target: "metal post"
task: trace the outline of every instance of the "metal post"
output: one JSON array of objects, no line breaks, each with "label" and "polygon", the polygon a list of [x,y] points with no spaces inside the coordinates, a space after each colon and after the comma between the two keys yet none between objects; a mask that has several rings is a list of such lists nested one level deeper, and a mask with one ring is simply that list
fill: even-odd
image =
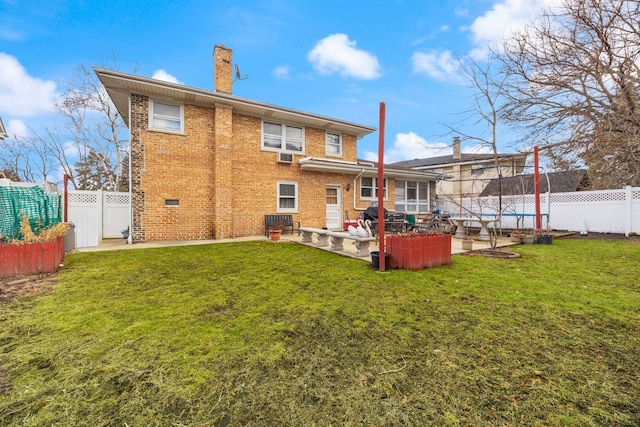
[{"label": "metal post", "polygon": [[541,218],[540,195],[540,188],[539,165],[538,150],[538,146],[534,146],[534,177],[535,199],[535,226],[536,230],[541,229]]},{"label": "metal post", "polygon": [[385,227],[384,204],[384,142],[385,120],[385,102],[380,102],[380,126],[379,131],[378,164],[378,219],[379,229],[378,233],[379,237],[379,271],[385,271],[385,244],[384,235]]}]

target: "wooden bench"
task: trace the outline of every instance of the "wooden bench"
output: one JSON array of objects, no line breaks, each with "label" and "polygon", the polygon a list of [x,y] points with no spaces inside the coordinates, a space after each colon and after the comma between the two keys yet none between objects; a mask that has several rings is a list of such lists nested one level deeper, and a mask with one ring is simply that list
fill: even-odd
[{"label": "wooden bench", "polygon": [[[282,214],[277,214],[275,215],[265,215],[265,236],[268,237],[269,235],[269,229],[272,227],[281,226],[284,233],[285,229],[290,229],[292,235],[295,229],[292,215]],[[300,224],[298,221],[298,229],[300,228]]]},{"label": "wooden bench", "polygon": [[321,247],[329,246],[329,238],[331,238],[331,245],[330,249],[333,251],[339,251],[344,249],[343,244],[344,239],[354,240],[353,244],[356,246],[356,251],[355,255],[359,257],[365,257],[370,254],[369,249],[370,242],[378,240],[374,237],[363,237],[355,236],[345,232],[336,232],[325,229],[321,229],[305,227],[300,227],[299,230],[302,234],[301,243],[312,243],[313,234],[317,234],[317,241],[316,246]]}]

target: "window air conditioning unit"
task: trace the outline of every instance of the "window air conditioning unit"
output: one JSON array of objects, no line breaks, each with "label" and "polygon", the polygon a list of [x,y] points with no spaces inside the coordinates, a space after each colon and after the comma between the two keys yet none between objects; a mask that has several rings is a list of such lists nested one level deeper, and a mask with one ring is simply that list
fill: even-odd
[{"label": "window air conditioning unit", "polygon": [[294,158],[293,154],[285,153],[278,153],[278,157],[277,159],[278,163],[289,163],[289,164],[293,163],[293,158]]}]

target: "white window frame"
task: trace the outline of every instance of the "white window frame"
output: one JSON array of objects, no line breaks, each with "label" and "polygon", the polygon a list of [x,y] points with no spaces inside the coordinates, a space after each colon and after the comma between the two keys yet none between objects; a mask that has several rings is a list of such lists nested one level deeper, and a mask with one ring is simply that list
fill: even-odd
[{"label": "white window frame", "polygon": [[[165,101],[161,100],[155,100],[151,99],[149,103],[149,129],[151,130],[174,133],[184,133],[184,104],[179,104]],[[175,107],[179,107],[180,111],[180,115],[179,118],[172,116],[168,116],[154,113],[156,103],[170,106]],[[179,129],[167,128],[159,126],[154,126],[154,118],[169,120],[174,121],[177,119],[179,120]]]},{"label": "white window frame", "polygon": [[[299,197],[298,188],[298,183],[294,181],[277,181],[277,188],[276,211],[279,213],[298,213],[298,195]],[[280,204],[281,198],[285,197],[290,199],[292,197],[288,196],[281,196],[280,191],[282,185],[290,185],[294,186],[294,191],[295,193],[293,198],[294,200],[294,208],[283,208]]]},{"label": "white window frame", "polygon": [[[411,213],[409,214],[422,213],[419,206],[426,205],[427,207],[427,212],[429,211],[431,192],[430,184],[428,181],[410,180],[396,180],[394,208],[398,212]],[[415,184],[416,198],[409,200],[407,196],[407,190],[409,187],[409,183]],[[421,198],[422,195],[420,191],[420,186],[422,185],[426,186],[426,198]],[[408,206],[412,206],[416,205],[416,210],[408,210]],[[403,186],[398,185],[402,182]]]},{"label": "white window frame", "polygon": [[[364,176],[360,178],[360,198],[364,200],[373,200],[377,199],[378,183],[378,177],[366,177]],[[388,179],[383,177],[383,197],[386,201],[388,193]],[[365,188],[372,189],[372,196],[364,196],[363,191]],[[370,179],[372,180],[372,185],[364,185],[363,180]]]},{"label": "white window frame", "polygon": [[[261,129],[262,133],[261,140],[261,150],[266,151],[281,152],[293,154],[302,155],[305,153],[305,127],[301,126],[289,125],[284,123],[273,121],[269,121],[263,120]],[[281,126],[280,143],[280,147],[270,147],[265,145],[265,124],[277,125]],[[287,144],[287,128],[293,128],[300,129],[301,133],[301,138],[300,145],[301,149],[300,151],[294,150],[289,150],[286,148]]]},{"label": "white window frame", "polygon": [[[330,132],[327,131],[325,137],[325,155],[333,157],[343,157],[343,147],[342,134],[338,133]],[[337,142],[338,153],[333,153],[329,151],[329,146],[335,147],[336,143],[335,145],[329,138],[330,134],[338,137],[338,144]]]}]

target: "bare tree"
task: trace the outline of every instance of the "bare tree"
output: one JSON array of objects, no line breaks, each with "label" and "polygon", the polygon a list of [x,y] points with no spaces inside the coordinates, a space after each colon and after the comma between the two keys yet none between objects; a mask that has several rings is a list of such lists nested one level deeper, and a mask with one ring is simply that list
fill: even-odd
[{"label": "bare tree", "polygon": [[5,140],[0,140],[0,170],[3,170],[11,179],[28,182],[39,182],[48,181],[55,171],[57,163],[55,157],[39,142],[37,138],[14,135]]},{"label": "bare tree", "polygon": [[516,32],[504,43],[503,72],[508,79],[505,93],[509,98],[502,116],[522,131],[522,135],[530,145],[548,146],[552,156],[573,163],[572,155],[586,164],[593,179],[605,186],[628,184],[640,186],[640,26],[637,19],[640,14],[640,0],[564,0],[560,7],[546,9],[541,16],[523,29]]},{"label": "bare tree", "polygon": [[[460,135],[462,140],[472,141],[479,145],[489,148],[493,154],[494,166],[500,183],[502,178],[502,171],[500,159],[497,147],[498,129],[501,118],[500,114],[501,104],[504,100],[505,80],[501,75],[495,72],[493,65],[497,55],[493,54],[486,63],[482,64],[469,57],[458,60],[459,68],[462,78],[472,89],[471,101],[468,109],[462,112],[463,119],[455,125],[446,125],[451,132]],[[449,196],[450,201],[458,205],[460,209],[469,215],[475,216],[480,220],[487,219],[482,217],[483,207],[497,212],[496,219],[489,231],[491,247],[494,251],[497,245],[497,231],[495,225],[500,220],[503,210],[501,192],[498,196],[498,202],[496,206],[482,206],[479,202],[477,206],[478,212],[463,206],[462,202]],[[480,129],[479,133],[471,133],[465,129]],[[462,180],[461,176],[457,179]]]},{"label": "bare tree", "polygon": [[[38,182],[49,179],[53,172],[69,175],[71,185],[77,189],[93,190],[100,188],[108,190],[124,190],[128,188],[128,170],[124,164],[127,160],[128,141],[122,138],[125,128],[124,122],[104,89],[91,69],[84,66],[79,66],[76,75],[71,79],[63,82],[66,88],[55,106],[58,117],[57,124],[38,131],[30,129],[32,137],[13,137],[1,142],[0,167],[11,171],[14,175],[25,181]],[[102,178],[98,180],[92,178],[98,175]]]},{"label": "bare tree", "polygon": [[74,79],[66,82],[67,89],[63,94],[60,101],[56,105],[56,109],[61,116],[65,118],[65,127],[70,137],[63,148],[56,136],[48,132],[49,141],[55,146],[55,150],[59,153],[59,161],[77,189],[80,182],[84,183],[80,188],[96,180],[86,179],[75,179],[79,171],[73,168],[68,153],[72,154],[76,160],[73,164],[78,163],[83,164],[92,163],[96,165],[99,172],[105,179],[103,189],[117,190],[123,186],[123,181],[128,181],[128,177],[123,176],[123,161],[126,156],[127,144],[121,138],[125,126],[123,121],[108,95],[90,68],[81,65]]}]

